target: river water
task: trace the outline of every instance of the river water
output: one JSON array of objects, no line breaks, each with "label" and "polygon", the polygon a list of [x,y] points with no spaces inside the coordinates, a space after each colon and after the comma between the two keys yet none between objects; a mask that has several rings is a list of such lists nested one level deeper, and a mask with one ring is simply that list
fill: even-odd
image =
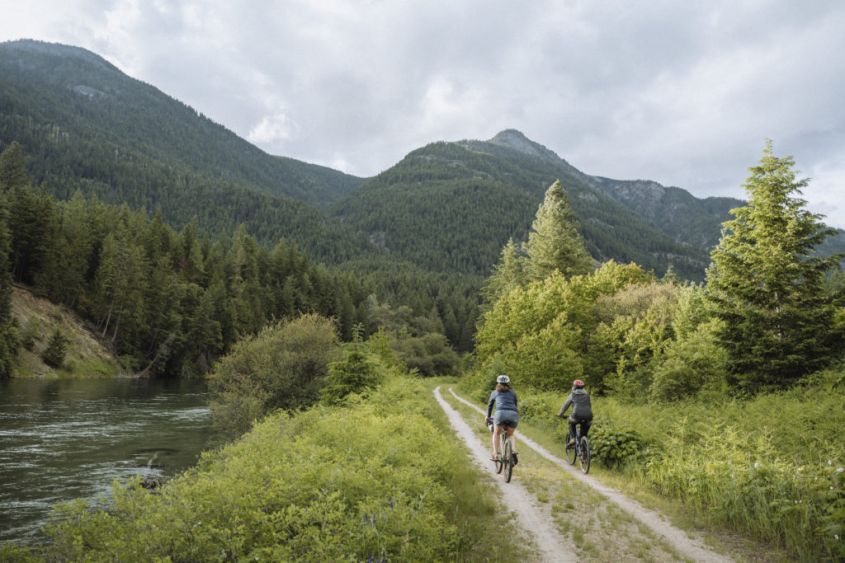
[{"label": "river water", "polygon": [[96,499],[99,495],[108,494],[113,480],[123,481],[134,475],[157,477],[170,476],[194,464],[211,437],[206,388],[202,382],[154,381],[125,378],[110,379],[46,380],[20,379],[0,382],[0,541],[12,539],[26,540],[35,537],[54,503],[77,498]]}]

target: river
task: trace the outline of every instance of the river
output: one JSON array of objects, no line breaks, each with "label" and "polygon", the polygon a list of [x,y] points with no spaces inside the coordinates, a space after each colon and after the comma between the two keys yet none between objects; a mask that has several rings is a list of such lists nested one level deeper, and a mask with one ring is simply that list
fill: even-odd
[{"label": "river", "polygon": [[194,464],[211,437],[206,388],[202,382],[154,381],[125,378],[109,379],[40,380],[26,379],[0,381],[0,541],[34,539],[54,503],[77,498],[94,499],[109,492],[113,480],[123,481],[132,476],[167,477]]}]

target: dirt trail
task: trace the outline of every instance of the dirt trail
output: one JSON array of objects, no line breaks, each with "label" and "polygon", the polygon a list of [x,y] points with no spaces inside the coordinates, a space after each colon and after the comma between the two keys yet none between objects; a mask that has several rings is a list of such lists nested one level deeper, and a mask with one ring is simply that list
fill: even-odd
[{"label": "dirt trail", "polygon": [[503,479],[495,475],[492,464],[489,460],[489,448],[481,443],[459,413],[452,408],[443,398],[438,387],[434,391],[434,395],[447,416],[456,433],[464,441],[478,465],[493,475],[501,491],[504,504],[516,514],[519,522],[529,536],[535,540],[544,561],[555,562],[576,562],[575,547],[563,541],[546,516],[532,500],[532,495],[517,482],[505,483]]},{"label": "dirt trail", "polygon": [[[542,457],[566,471],[573,477],[592,488],[649,528],[655,534],[674,548],[680,555],[694,561],[709,562],[729,562],[731,559],[711,551],[699,540],[690,538],[684,531],[675,527],[663,516],[657,512],[646,508],[625,496],[618,491],[602,484],[595,479],[585,475],[520,432],[518,440],[538,453]],[[484,415],[485,411],[458,395],[450,387],[449,391],[455,399]],[[443,402],[437,389],[435,392],[442,407]]]}]

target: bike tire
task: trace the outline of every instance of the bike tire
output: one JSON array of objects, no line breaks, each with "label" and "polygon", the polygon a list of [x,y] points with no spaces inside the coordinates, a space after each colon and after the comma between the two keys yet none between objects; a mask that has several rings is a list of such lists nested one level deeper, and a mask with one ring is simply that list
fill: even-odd
[{"label": "bike tire", "polygon": [[582,437],[581,442],[581,446],[580,467],[581,471],[586,475],[589,471],[591,462],[591,456],[590,443],[586,437]]},{"label": "bike tire", "polygon": [[513,467],[513,461],[511,445],[509,440],[506,440],[506,443],[503,449],[504,477],[506,482],[510,482],[512,477]]},{"label": "bike tire", "polygon": [[504,467],[503,458],[504,460],[503,453],[503,444],[500,437],[500,443],[499,454],[497,458],[494,462],[497,475],[501,473]]},{"label": "bike tire", "polygon": [[571,437],[571,435],[568,431],[565,438],[565,457],[567,461],[570,465],[574,465],[577,457],[576,450],[574,443],[570,446],[569,444]]}]

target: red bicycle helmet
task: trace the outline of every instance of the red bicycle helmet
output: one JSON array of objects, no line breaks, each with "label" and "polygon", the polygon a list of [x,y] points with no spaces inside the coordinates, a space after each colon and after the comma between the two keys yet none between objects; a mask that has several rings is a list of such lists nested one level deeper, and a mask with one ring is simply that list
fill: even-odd
[{"label": "red bicycle helmet", "polygon": [[573,381],[573,387],[576,388],[584,388],[585,385],[583,381],[579,379],[577,379]]}]

